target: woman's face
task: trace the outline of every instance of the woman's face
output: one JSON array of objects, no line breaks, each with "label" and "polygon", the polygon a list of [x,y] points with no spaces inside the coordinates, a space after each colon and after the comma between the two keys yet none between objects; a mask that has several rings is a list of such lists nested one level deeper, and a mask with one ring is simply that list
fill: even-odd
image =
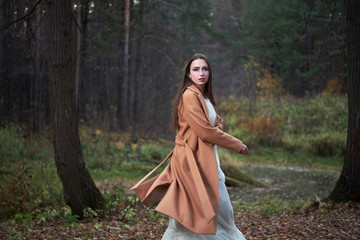
[{"label": "woman's face", "polygon": [[205,60],[201,59],[197,59],[191,62],[189,76],[192,81],[198,86],[203,88],[208,81],[209,77],[209,68]]}]

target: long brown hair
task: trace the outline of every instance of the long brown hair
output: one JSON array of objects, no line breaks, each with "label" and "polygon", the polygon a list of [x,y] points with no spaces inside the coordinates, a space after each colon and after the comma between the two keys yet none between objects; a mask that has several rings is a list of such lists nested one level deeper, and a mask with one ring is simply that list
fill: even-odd
[{"label": "long brown hair", "polygon": [[190,77],[189,76],[191,63],[195,60],[198,59],[202,59],[207,63],[209,70],[209,77],[207,82],[205,85],[203,94],[209,99],[216,109],[216,105],[214,99],[212,88],[212,71],[210,63],[205,55],[200,53],[197,53],[192,56],[185,69],[183,81],[182,81],[178,91],[172,103],[172,119],[170,127],[175,130],[179,129],[178,116],[178,112],[179,104],[182,104],[182,96],[187,87],[193,84],[194,84]]}]

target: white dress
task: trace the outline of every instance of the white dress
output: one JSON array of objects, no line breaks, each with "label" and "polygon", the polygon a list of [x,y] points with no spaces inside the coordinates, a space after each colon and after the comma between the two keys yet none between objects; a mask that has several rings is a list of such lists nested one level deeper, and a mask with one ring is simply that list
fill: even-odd
[{"label": "white dress", "polygon": [[[205,235],[199,234],[192,232],[183,226],[174,219],[170,217],[169,220],[169,225],[162,238],[162,240],[246,240],[244,236],[234,224],[233,210],[227,190],[225,184],[225,176],[220,167],[219,158],[216,145],[214,145],[213,148],[215,152],[217,163],[218,168],[219,184],[219,206],[217,224],[217,230],[215,235]],[[216,117],[216,112],[214,108],[209,99],[205,98],[209,114],[210,121],[213,126],[215,125]]]}]

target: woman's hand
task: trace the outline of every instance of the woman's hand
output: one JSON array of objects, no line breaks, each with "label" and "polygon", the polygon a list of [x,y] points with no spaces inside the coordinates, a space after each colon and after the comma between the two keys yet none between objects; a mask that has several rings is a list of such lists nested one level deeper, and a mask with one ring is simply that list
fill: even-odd
[{"label": "woman's hand", "polygon": [[248,149],[246,145],[244,143],[240,151],[240,154],[246,155],[248,153]]}]

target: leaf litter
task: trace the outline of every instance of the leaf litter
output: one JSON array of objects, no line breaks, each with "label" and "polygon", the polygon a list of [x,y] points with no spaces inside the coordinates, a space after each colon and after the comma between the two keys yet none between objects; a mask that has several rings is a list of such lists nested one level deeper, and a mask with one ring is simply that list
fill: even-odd
[{"label": "leaf litter", "polygon": [[[304,207],[299,207],[293,210],[269,214],[264,214],[260,209],[255,206],[248,210],[235,210],[234,217],[237,226],[247,239],[343,239],[345,240],[360,239],[360,203],[348,202],[346,203],[332,204],[322,207],[312,205]],[[28,224],[20,223],[13,221],[0,223],[0,239],[111,239],[142,240],[160,239],[167,227],[167,216],[157,213],[152,209],[145,209],[139,206],[134,208],[134,214],[128,218],[123,218],[121,214],[125,207],[119,206],[116,210],[107,215],[100,215],[96,217],[87,218],[70,223],[61,218],[50,218],[45,221],[38,221],[34,220]]]}]

